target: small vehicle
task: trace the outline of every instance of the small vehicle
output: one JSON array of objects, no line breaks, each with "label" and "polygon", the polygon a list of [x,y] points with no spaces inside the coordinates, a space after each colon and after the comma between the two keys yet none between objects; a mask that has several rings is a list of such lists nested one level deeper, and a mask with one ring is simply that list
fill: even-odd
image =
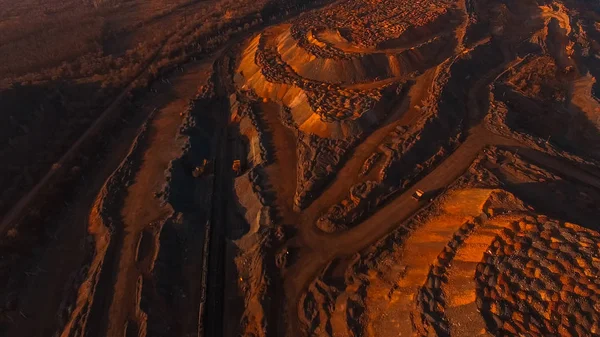
[{"label": "small vehicle", "polygon": [[196,178],[198,178],[202,176],[205,172],[207,168],[207,166],[209,162],[207,159],[204,159],[201,165],[196,166],[193,170],[192,172],[192,176]]},{"label": "small vehicle", "polygon": [[240,160],[234,160],[232,166],[232,170],[234,171],[236,175],[239,175],[241,171],[241,164]]},{"label": "small vehicle", "polygon": [[415,191],[411,196],[414,200],[419,201],[420,201],[424,194],[425,193],[421,190],[419,189]]}]

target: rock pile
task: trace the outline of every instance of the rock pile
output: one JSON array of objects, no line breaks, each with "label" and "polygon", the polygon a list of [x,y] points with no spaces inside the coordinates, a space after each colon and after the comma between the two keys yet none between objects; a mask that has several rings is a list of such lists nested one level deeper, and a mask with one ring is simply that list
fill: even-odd
[{"label": "rock pile", "polygon": [[347,224],[355,223],[376,201],[373,197],[375,189],[381,186],[380,184],[374,181],[365,181],[352,186],[349,198],[344,199],[342,202],[331,207],[326,214],[325,214],[317,220],[317,226],[325,232],[330,233],[346,229]]},{"label": "rock pile", "polygon": [[359,46],[370,48],[375,48],[384,41],[397,38],[409,28],[424,26],[432,22],[447,12],[449,8],[454,2],[450,0],[438,1],[425,0],[399,3],[392,0],[377,1],[364,0],[360,1],[345,1],[339,2],[320,11],[315,11],[302,16],[293,23],[292,35],[299,45],[317,57],[337,59],[346,59],[353,56],[325,43],[311,43],[308,39],[317,33],[326,29],[339,31],[346,39]]},{"label": "rock pile", "polygon": [[478,282],[478,307],[487,320],[489,330],[505,335],[531,334],[541,336],[559,335],[564,336],[591,336],[600,334],[600,279],[596,276],[600,275],[600,237],[598,233],[573,224],[549,220],[544,217],[528,217],[514,226],[494,241],[485,259],[477,267],[476,278]]},{"label": "rock pile", "polygon": [[298,168],[297,188],[294,203],[294,207],[299,210],[307,206],[325,185],[328,180],[336,171],[350,148],[352,148],[358,140],[357,136],[342,140],[337,140],[322,138],[309,134],[299,133],[297,148]]},{"label": "rock pile", "polygon": [[340,121],[346,119],[359,117],[366,111],[371,110],[381,98],[381,89],[361,90],[343,88],[339,85],[307,79],[300,76],[287,64],[283,60],[275,47],[267,44],[268,34],[262,34],[259,43],[255,56],[255,62],[259,67],[263,75],[268,82],[275,83],[293,85],[303,90],[306,94],[309,104],[313,111],[317,114],[325,121]]}]

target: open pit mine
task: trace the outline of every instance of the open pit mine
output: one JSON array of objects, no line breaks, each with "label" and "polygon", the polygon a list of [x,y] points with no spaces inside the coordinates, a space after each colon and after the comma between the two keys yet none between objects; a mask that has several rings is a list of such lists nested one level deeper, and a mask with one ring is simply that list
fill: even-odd
[{"label": "open pit mine", "polygon": [[118,164],[101,179],[93,175],[77,199],[64,205],[54,230],[31,233],[24,222],[3,220],[1,245],[0,336],[120,337],[321,336],[333,337],[442,336],[600,336],[600,21],[600,4],[590,0],[340,0],[311,2],[239,34],[213,53],[185,64],[152,85],[144,107],[152,111],[126,149],[108,156]]}]

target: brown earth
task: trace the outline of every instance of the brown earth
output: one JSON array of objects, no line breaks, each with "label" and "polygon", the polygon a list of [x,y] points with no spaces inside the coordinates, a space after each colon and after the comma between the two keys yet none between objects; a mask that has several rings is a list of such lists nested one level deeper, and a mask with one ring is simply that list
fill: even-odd
[{"label": "brown earth", "polygon": [[[2,291],[0,295],[0,330],[8,336],[222,336],[591,336],[600,334],[600,235],[597,221],[600,209],[598,62],[600,7],[585,1],[507,0],[431,0],[406,3],[393,1],[337,0],[312,9],[291,4],[280,14],[269,2],[255,5],[276,18],[249,15],[236,21],[233,9],[246,13],[252,4],[218,3],[230,33],[249,31],[248,21],[263,28],[229,41],[211,55],[197,54],[198,62],[182,56],[171,74],[161,76],[148,94],[131,99],[138,108],[124,119],[130,126],[111,129],[112,139],[90,168],[54,167],[81,179],[65,207],[59,207],[47,228],[40,222],[47,210],[38,210],[38,225],[29,227],[35,213],[26,211],[34,200],[48,200],[50,184],[32,191],[5,216],[0,229]],[[149,40],[145,34],[188,12],[193,21],[204,19],[212,3],[179,3],[161,11],[160,1],[142,5],[135,2],[123,6],[141,6],[140,13],[161,12],[147,17],[107,16],[110,25],[129,27],[105,41],[105,47],[120,55],[133,43]],[[181,40],[176,29],[164,32],[163,46],[169,50]],[[26,9],[28,3],[9,7],[0,17]],[[201,23],[181,24],[185,36]],[[278,15],[296,15],[282,22],[275,22]],[[163,60],[163,49],[158,49],[156,60]],[[153,71],[152,62],[140,74]]]}]

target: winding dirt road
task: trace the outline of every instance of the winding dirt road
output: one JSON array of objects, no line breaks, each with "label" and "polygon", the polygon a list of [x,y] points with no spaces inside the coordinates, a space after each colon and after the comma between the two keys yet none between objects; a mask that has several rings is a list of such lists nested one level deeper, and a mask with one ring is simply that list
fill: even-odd
[{"label": "winding dirt road", "polygon": [[[345,232],[334,234],[327,234],[319,230],[315,225],[316,218],[333,202],[346,193],[354,181],[360,165],[376,144],[370,144],[369,140],[358,146],[353,156],[339,172],[333,183],[304,211],[298,228],[302,243],[298,262],[285,272],[285,284],[286,298],[289,302],[290,335],[301,336],[302,332],[297,318],[301,303],[299,302],[302,295],[327,264],[336,258],[350,256],[369,246],[400,225],[428,203],[424,201],[417,202],[410,196],[417,190],[432,191],[444,189],[464,173],[483,149],[489,146],[496,146],[520,149],[519,153],[528,159],[542,164],[562,174],[595,186],[600,186],[600,178],[578,168],[568,165],[562,160],[532,149],[514,139],[492,133],[482,123],[472,127],[466,140],[434,170],[360,224]],[[487,107],[481,107],[478,98],[488,98],[489,86],[498,75],[522,60],[516,59],[506,63],[487,74],[469,90],[467,108],[469,117],[480,116],[487,112]]]}]

